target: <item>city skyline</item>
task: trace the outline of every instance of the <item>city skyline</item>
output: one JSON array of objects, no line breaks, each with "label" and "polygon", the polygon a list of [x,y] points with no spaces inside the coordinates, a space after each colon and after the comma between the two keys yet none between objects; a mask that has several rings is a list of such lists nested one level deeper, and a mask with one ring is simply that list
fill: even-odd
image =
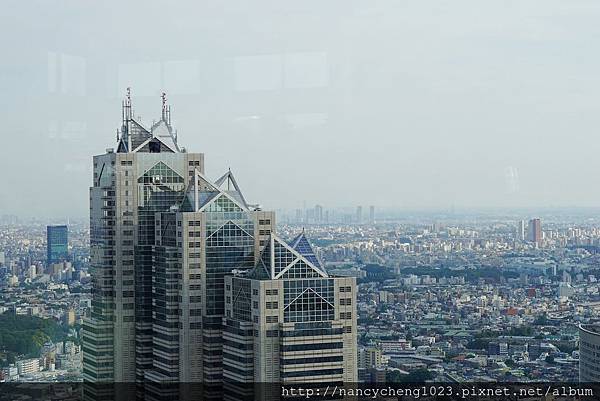
[{"label": "city skyline", "polygon": [[272,0],[168,3],[152,0],[141,3],[10,0],[0,30],[4,56],[0,62],[0,107],[5,134],[0,164],[6,190],[0,198],[0,384],[31,398],[43,394],[54,399],[263,399],[295,397],[294,387],[316,390],[316,398],[340,398],[362,389],[418,389],[413,398],[443,395],[437,390],[477,389],[519,391],[514,397],[530,396],[525,386],[549,388],[563,384],[600,392],[600,298],[600,187],[594,186],[600,170],[600,81],[599,77],[600,4],[597,0],[383,1],[346,0],[286,2]]}]

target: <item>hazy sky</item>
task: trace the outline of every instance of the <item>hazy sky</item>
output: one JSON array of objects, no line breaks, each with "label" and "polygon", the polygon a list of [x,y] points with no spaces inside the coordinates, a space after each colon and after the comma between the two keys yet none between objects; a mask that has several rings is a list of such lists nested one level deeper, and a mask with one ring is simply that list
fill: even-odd
[{"label": "hazy sky", "polygon": [[131,85],[135,110],[147,125],[160,116],[160,92],[166,90],[181,144],[191,151],[204,152],[208,177],[215,177],[231,166],[248,199],[270,208],[294,208],[319,203],[327,207],[363,204],[407,208],[526,206],[600,206],[600,60],[600,4],[599,0],[412,1],[392,0],[214,1],[166,2],[5,0],[0,21],[0,109],[2,124],[0,214],[59,216],[85,216],[88,211],[88,189],[92,180],[92,156],[114,146],[124,88]]}]

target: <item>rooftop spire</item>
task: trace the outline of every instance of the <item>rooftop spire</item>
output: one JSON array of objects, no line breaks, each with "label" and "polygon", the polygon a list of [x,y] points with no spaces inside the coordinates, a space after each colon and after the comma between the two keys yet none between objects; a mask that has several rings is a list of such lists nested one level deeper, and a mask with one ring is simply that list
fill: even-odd
[{"label": "rooftop spire", "polygon": [[127,151],[131,151],[131,145],[130,122],[133,117],[132,109],[131,94],[131,88],[127,86],[126,92],[126,96],[122,104],[122,120],[123,120],[121,132],[121,139],[127,147]]},{"label": "rooftop spire", "polygon": [[170,125],[171,124],[170,117],[170,107],[167,103],[167,96],[165,92],[162,92],[161,96],[162,106],[162,110],[161,119],[166,122]]}]

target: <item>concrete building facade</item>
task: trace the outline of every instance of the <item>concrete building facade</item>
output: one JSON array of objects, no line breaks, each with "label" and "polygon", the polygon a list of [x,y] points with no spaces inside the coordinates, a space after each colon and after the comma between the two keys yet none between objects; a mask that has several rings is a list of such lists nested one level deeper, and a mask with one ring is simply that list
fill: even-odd
[{"label": "concrete building facade", "polygon": [[600,326],[596,325],[581,325],[579,328],[580,345],[579,366],[579,378],[580,382],[596,382],[600,381]]},{"label": "concrete building facade", "polygon": [[171,124],[169,108],[163,99],[162,118],[148,129],[137,122],[132,110],[130,94],[123,103],[123,123],[117,139],[117,150],[110,149],[104,154],[93,157],[93,185],[90,189],[90,255],[93,274],[93,294],[91,312],[83,321],[84,380],[93,382],[104,381],[131,382],[143,380],[144,371],[152,366],[152,250],[155,234],[155,213],[168,210],[181,202],[196,170],[204,171],[204,156],[200,153],[188,153],[177,145],[177,135]]},{"label": "concrete building facade", "polygon": [[272,234],[256,266],[250,273],[225,277],[225,310],[223,344],[223,376],[227,383],[328,383],[358,382],[357,359],[356,280],[352,277],[330,277],[316,257],[303,232],[289,243]]}]

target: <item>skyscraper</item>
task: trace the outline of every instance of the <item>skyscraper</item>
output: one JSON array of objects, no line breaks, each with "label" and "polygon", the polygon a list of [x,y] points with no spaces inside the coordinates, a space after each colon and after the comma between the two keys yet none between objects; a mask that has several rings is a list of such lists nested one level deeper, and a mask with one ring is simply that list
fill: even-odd
[{"label": "skyscraper", "polygon": [[319,223],[323,223],[323,207],[320,205],[316,205],[314,209],[315,209],[315,222],[321,224]]},{"label": "skyscraper", "polygon": [[122,126],[118,134],[116,151],[108,149],[104,155],[93,156],[93,185],[90,189],[90,253],[93,276],[93,295],[91,311],[83,325],[84,380],[130,382],[143,379],[145,370],[152,368],[152,248],[155,243],[155,213],[169,211],[171,207],[181,202],[196,170],[204,172],[204,155],[199,153],[188,153],[178,145],[176,132],[171,125],[170,110],[163,95],[161,119],[148,129],[141,125],[134,116],[129,92],[122,105]]},{"label": "skyscraper", "polygon": [[356,223],[361,224],[362,222],[362,206],[357,206],[356,211]]},{"label": "skyscraper", "polygon": [[528,232],[528,239],[529,241],[537,244],[540,245],[542,240],[542,234],[541,221],[538,217],[529,221]]},{"label": "skyscraper", "polygon": [[[230,316],[231,293],[231,276],[257,284],[272,282],[271,287],[281,287],[281,327],[274,325],[259,310],[256,331],[265,334],[280,329],[282,333],[304,330],[307,337],[301,340],[318,344],[313,350],[323,350],[333,343],[326,367],[315,367],[343,380],[356,381],[356,287],[354,279],[329,277],[303,235],[287,245],[274,234],[275,214],[247,202],[231,170],[213,182],[204,175],[204,156],[179,147],[164,96],[161,119],[147,130],[133,116],[129,94],[123,104],[123,124],[117,139],[117,149],[94,157],[94,182],[90,191],[91,261],[93,272],[93,296],[91,312],[83,324],[84,381],[166,383],[199,383],[220,385],[230,370],[231,341]],[[310,376],[308,364],[302,376],[292,376],[271,370],[272,375],[257,375],[258,380],[276,381],[285,378]],[[261,263],[278,266],[278,276],[261,276],[256,273]],[[296,341],[294,335],[286,334],[285,344]],[[263,350],[270,359],[280,354]],[[299,297],[297,303],[289,300],[293,294]]]},{"label": "skyscraper", "polygon": [[250,271],[256,264],[256,256],[266,244],[275,222],[274,212],[267,212],[247,203],[231,171],[212,183],[197,170],[196,179],[179,206],[171,211],[155,215],[157,232],[155,251],[154,279],[152,289],[154,304],[162,306],[153,313],[153,329],[152,344],[154,351],[151,369],[146,370],[145,379],[150,382],[197,382],[218,384],[222,382],[222,326],[225,306],[224,287],[225,276],[238,272]]},{"label": "skyscraper", "polygon": [[369,208],[369,222],[370,224],[374,224],[375,222],[375,206],[371,205]]},{"label": "skyscraper", "polygon": [[225,304],[223,360],[223,373],[225,381],[241,383],[265,382],[298,383],[357,382],[357,359],[356,286],[355,277],[331,277],[321,265],[305,235],[302,233],[288,243],[272,233],[254,269],[248,273],[225,277]]},{"label": "skyscraper", "polygon": [[47,266],[66,260],[68,256],[68,227],[65,225],[56,225],[52,226],[47,226]]}]

